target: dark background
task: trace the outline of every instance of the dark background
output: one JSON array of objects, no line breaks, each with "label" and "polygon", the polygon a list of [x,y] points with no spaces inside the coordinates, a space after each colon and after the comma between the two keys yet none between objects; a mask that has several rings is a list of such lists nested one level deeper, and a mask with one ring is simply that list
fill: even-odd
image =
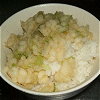
[{"label": "dark background", "polygon": [[[15,13],[23,9],[34,5],[48,3],[61,3],[73,5],[81,8],[89,12],[99,19],[100,21],[100,0],[65,0],[67,1],[61,0],[57,0],[59,1],[53,0],[1,0],[0,3],[0,25],[8,18]],[[99,77],[98,77],[90,84],[88,88],[87,88],[83,91],[77,95],[67,100],[100,100],[100,74]],[[1,77],[0,79],[0,100],[32,100],[32,99],[26,96],[16,89],[9,85],[3,80],[2,79]]]}]

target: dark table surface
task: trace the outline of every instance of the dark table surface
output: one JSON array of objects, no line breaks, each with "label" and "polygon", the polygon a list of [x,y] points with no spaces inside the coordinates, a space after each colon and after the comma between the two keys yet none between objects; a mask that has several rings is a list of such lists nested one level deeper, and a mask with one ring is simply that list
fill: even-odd
[{"label": "dark table surface", "polygon": [[[2,0],[0,4],[0,25],[8,18],[15,13],[23,9],[34,5],[48,3],[61,3],[73,5],[81,8],[91,13],[100,20],[100,5],[99,0],[65,0],[67,1],[61,0],[56,1],[54,0]],[[67,100],[100,100],[100,74],[99,77],[98,77],[83,91],[77,95]],[[32,100],[32,99],[28,97],[23,94],[18,90],[14,88],[8,84],[1,78],[0,79],[0,100]]]}]

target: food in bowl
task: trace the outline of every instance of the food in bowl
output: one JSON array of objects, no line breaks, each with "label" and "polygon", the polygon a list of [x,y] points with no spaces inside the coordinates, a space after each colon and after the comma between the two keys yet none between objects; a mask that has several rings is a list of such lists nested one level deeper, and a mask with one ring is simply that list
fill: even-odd
[{"label": "food in bowl", "polygon": [[11,50],[11,51],[12,52],[7,55],[7,62],[4,68],[4,72],[8,75],[13,82],[25,88],[36,91],[43,92],[53,92],[66,90],[76,86],[82,82],[88,77],[92,70],[95,59],[97,57],[98,53],[97,51],[98,45],[94,40],[94,38],[93,33],[89,31],[89,25],[83,26],[78,26],[76,17],[75,20],[72,15],[66,15],[62,12],[55,12],[55,14],[51,13],[45,14],[42,10],[35,15],[26,20],[26,22],[22,21],[21,22],[21,26],[23,30],[23,35],[16,35],[12,33],[5,43],[5,46]]}]

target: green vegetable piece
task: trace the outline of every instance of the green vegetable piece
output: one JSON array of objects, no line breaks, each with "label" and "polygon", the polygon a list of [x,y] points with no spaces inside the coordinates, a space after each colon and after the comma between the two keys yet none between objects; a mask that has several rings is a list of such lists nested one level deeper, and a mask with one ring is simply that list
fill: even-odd
[{"label": "green vegetable piece", "polygon": [[38,53],[41,55],[42,54],[42,50]]},{"label": "green vegetable piece", "polygon": [[24,66],[26,65],[22,66],[22,68],[26,69],[30,67],[31,66]]},{"label": "green vegetable piece", "polygon": [[28,42],[28,45],[30,50],[34,50],[34,45],[38,46],[37,45],[31,38]]},{"label": "green vegetable piece", "polygon": [[70,67],[73,66],[75,66],[75,59],[72,55],[70,58],[69,56],[66,60],[70,63]]},{"label": "green vegetable piece", "polygon": [[61,65],[63,65],[63,61],[62,60]]},{"label": "green vegetable piece", "polygon": [[71,59],[75,59],[75,57],[71,56],[72,57],[69,57],[65,60]]},{"label": "green vegetable piece", "polygon": [[42,66],[42,69],[47,70],[51,70],[51,69],[48,64],[42,64],[41,68]]},{"label": "green vegetable piece", "polygon": [[53,41],[53,37],[51,36],[50,37]]},{"label": "green vegetable piece", "polygon": [[18,55],[18,51],[16,50],[12,53],[14,53],[14,55]]},{"label": "green vegetable piece", "polygon": [[55,92],[56,88],[55,82],[54,84],[54,88],[53,92]]},{"label": "green vegetable piece", "polygon": [[28,57],[28,53],[26,52],[19,53],[16,49],[13,53],[14,53],[15,58],[20,59],[22,56],[23,55],[27,58]]},{"label": "green vegetable piece", "polygon": [[13,62],[12,67],[16,67],[16,63],[15,65]]},{"label": "green vegetable piece", "polygon": [[43,64],[43,57],[39,55],[38,54],[36,61],[35,60],[34,64],[39,66]]},{"label": "green vegetable piece", "polygon": [[47,40],[44,41],[47,43],[49,43],[49,41]]},{"label": "green vegetable piece", "polygon": [[79,31],[77,29],[75,33],[77,34],[77,35],[82,37],[83,39],[84,35]]},{"label": "green vegetable piece", "polygon": [[43,69],[44,70],[51,70],[51,69],[48,64],[43,64],[39,66],[38,65],[33,67],[35,69],[33,70],[39,71]]},{"label": "green vegetable piece", "polygon": [[29,42],[29,47],[32,51],[33,49],[33,45],[34,43],[32,39],[30,39]]},{"label": "green vegetable piece", "polygon": [[15,58],[20,59],[22,55],[21,53],[20,55],[16,49],[13,53],[14,53]]},{"label": "green vegetable piece", "polygon": [[29,65],[28,63],[28,67],[33,67],[34,65],[34,63],[30,63]]},{"label": "green vegetable piece", "polygon": [[76,32],[79,36],[81,33],[81,32],[77,30],[76,31]]},{"label": "green vegetable piece", "polygon": [[18,59],[19,59],[23,56],[20,54],[19,54],[14,57]]},{"label": "green vegetable piece", "polygon": [[25,52],[20,55],[24,55],[27,59],[28,55],[26,52]]}]

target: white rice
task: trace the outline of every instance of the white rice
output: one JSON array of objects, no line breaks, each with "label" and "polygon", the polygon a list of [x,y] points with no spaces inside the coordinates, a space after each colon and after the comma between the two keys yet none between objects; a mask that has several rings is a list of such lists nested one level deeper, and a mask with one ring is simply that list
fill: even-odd
[{"label": "white rice", "polygon": [[[56,61],[55,61],[52,63],[50,63],[46,60],[45,59],[43,63],[45,64],[49,64],[49,65],[51,69],[51,71],[46,71],[46,73],[48,76],[53,75],[61,68],[61,64],[60,64]],[[56,67],[55,68],[55,66],[56,66]]]},{"label": "white rice", "polygon": [[85,80],[90,74],[93,67],[93,65],[92,65],[94,62],[93,57],[97,57],[97,53],[96,50],[97,52],[97,47],[98,47],[97,43],[91,40],[89,41],[86,40],[88,39],[84,39],[85,41],[84,47],[81,49],[79,51],[75,43],[71,43],[69,40],[66,45],[69,49],[68,48],[68,52],[66,52],[65,58],[67,58],[71,56],[75,57],[76,65],[77,70],[78,68],[78,72],[77,74],[70,82],[66,83],[56,83],[56,87],[57,87],[59,91],[65,90],[69,88],[75,87],[76,86]]}]

